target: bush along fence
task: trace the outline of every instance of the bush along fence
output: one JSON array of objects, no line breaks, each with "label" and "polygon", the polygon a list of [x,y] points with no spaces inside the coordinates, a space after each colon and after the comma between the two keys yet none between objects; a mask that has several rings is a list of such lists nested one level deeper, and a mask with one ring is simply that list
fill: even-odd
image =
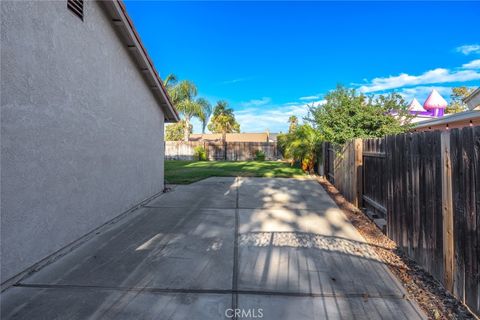
[{"label": "bush along fence", "polygon": [[[222,160],[235,161],[258,160],[276,160],[282,157],[277,148],[277,142],[220,142],[198,141],[165,141],[165,159],[170,160],[199,160],[195,155],[195,148],[199,147],[203,147],[205,151],[207,160]],[[266,156],[263,158],[263,154]]]},{"label": "bush along fence", "polygon": [[324,174],[348,200],[364,210],[408,256],[415,260],[476,314],[480,314],[480,126],[442,131],[412,133],[390,136],[380,139],[356,139],[339,148],[326,142],[323,147],[324,155]]}]

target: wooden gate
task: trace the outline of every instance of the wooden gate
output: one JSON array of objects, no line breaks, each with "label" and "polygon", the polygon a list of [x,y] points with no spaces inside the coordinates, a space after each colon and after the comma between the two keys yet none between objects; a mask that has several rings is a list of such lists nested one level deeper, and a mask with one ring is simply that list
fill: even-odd
[{"label": "wooden gate", "polygon": [[363,191],[362,198],[362,205],[368,215],[373,219],[386,219],[387,212],[386,205],[387,200],[385,167],[386,163],[385,142],[384,138],[378,138],[376,139],[363,139],[363,145],[362,160],[363,180],[362,187]]},{"label": "wooden gate", "polygon": [[335,184],[334,180],[334,165],[336,153],[335,152],[334,146],[333,144],[329,142],[325,142],[324,145],[324,173],[326,178],[333,184]]}]

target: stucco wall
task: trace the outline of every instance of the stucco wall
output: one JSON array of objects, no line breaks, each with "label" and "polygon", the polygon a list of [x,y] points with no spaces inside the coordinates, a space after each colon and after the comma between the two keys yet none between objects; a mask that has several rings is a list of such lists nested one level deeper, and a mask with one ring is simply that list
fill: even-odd
[{"label": "stucco wall", "polygon": [[154,97],[99,4],[86,1],[84,22],[67,10],[65,1],[45,2],[1,1],[1,281],[4,281],[58,250],[143,200],[163,190],[163,133],[164,117]]}]

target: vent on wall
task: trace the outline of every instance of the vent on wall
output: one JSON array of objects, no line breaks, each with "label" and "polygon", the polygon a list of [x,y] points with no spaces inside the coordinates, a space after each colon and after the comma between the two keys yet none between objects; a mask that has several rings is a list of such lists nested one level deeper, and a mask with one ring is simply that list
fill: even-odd
[{"label": "vent on wall", "polygon": [[67,0],[67,8],[69,9],[77,16],[83,21],[83,9],[84,1],[82,0]]}]

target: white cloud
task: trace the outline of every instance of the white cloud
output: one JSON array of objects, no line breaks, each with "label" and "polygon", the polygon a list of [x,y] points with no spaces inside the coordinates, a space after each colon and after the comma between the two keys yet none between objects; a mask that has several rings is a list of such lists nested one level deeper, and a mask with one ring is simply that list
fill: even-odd
[{"label": "white cloud", "polygon": [[462,65],[462,68],[467,69],[480,69],[480,59],[478,59]]},{"label": "white cloud", "polygon": [[415,98],[422,104],[426,99],[432,90],[435,89],[447,100],[449,100],[452,88],[447,86],[416,86],[418,87],[403,88],[399,90],[396,90],[396,92],[402,95],[407,103],[408,103]]},{"label": "white cloud", "polygon": [[233,84],[241,82],[247,81],[252,79],[252,77],[245,77],[243,78],[237,78],[229,80],[227,80],[220,83],[222,84]]},{"label": "white cloud", "polygon": [[321,97],[318,95],[312,95],[308,96],[300,97],[299,100],[306,101],[319,99]]},{"label": "white cloud", "polygon": [[288,128],[288,118],[292,115],[297,116],[300,121],[307,116],[309,110],[308,105],[317,105],[322,104],[324,100],[314,101],[310,103],[285,104],[276,106],[277,105],[269,105],[268,108],[262,107],[261,108],[253,107],[235,111],[235,117],[240,124],[241,132],[263,132],[268,129],[271,132],[286,132]]},{"label": "white cloud", "polygon": [[267,97],[264,97],[260,99],[254,99],[249,101],[243,102],[240,103],[240,105],[244,107],[259,106],[265,105],[270,103],[271,102],[271,98]]},{"label": "white cloud", "polygon": [[468,55],[472,53],[480,53],[480,44],[474,44],[470,45],[463,45],[456,48],[456,52],[460,52],[465,55]]},{"label": "white cloud", "polygon": [[416,76],[403,73],[397,76],[392,76],[381,78],[375,78],[369,83],[360,87],[359,91],[366,93],[375,92],[399,88],[409,86],[444,83],[455,82],[462,82],[480,79],[480,72],[473,70],[465,70],[453,71],[442,68],[437,68]]}]

